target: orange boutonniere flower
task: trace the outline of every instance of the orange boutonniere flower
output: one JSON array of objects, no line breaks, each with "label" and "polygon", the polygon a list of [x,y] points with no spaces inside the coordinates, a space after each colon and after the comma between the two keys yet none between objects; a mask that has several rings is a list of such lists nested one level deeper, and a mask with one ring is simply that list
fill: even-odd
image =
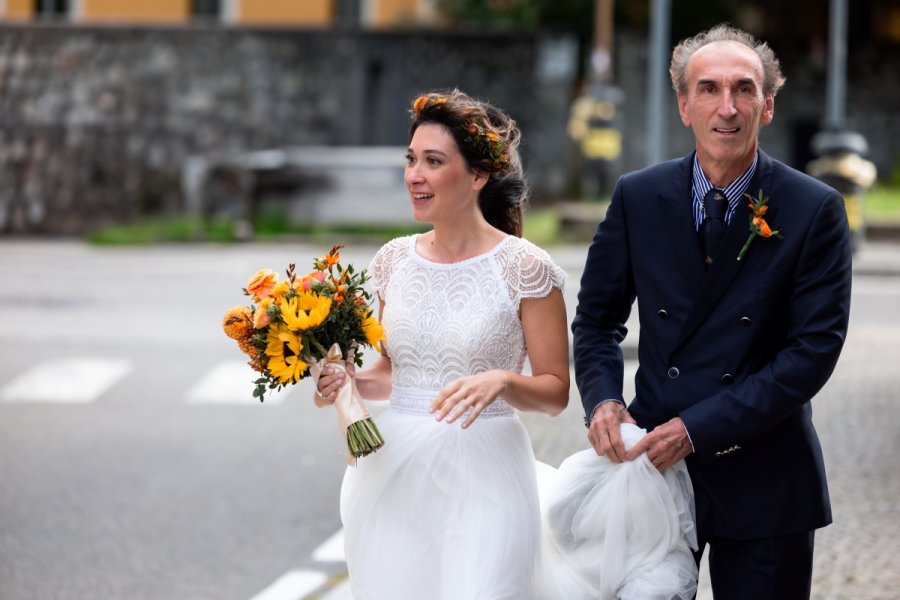
[{"label": "orange boutonniere flower", "polygon": [[767,203],[769,198],[763,195],[763,191],[760,190],[757,198],[754,198],[745,192],[744,196],[751,202],[747,205],[751,210],[749,230],[750,230],[750,235],[738,254],[737,260],[740,261],[743,257],[753,239],[757,236],[765,238],[775,237],[783,240],[783,237],[779,231],[771,229],[764,216],[768,209]]}]

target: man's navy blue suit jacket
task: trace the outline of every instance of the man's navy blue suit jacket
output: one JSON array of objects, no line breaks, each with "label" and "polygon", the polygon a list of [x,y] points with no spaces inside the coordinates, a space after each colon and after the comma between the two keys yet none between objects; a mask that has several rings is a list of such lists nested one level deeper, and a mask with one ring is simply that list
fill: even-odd
[{"label": "man's navy blue suit jacket", "polygon": [[850,307],[851,257],[849,234],[843,200],[835,190],[759,152],[758,169],[747,190],[751,196],[768,195],[767,222],[784,237],[755,238],[740,262],[737,255],[749,236],[750,208],[742,201],[732,219],[713,265],[706,266],[692,218],[691,175],[694,154],[625,175],[618,181],[605,220],[599,225],[587,258],[573,324],[576,380],[587,415],[601,400],[622,399],[623,355],[619,345],[626,333],[625,324],[636,298],[639,315],[639,366],[635,381],[635,396],[627,408],[641,426],[649,429],[680,415],[696,451],[686,459],[695,489],[700,538],[754,539],[816,529],[832,521],[821,446],[812,423],[811,400],[830,377],[844,343]]}]

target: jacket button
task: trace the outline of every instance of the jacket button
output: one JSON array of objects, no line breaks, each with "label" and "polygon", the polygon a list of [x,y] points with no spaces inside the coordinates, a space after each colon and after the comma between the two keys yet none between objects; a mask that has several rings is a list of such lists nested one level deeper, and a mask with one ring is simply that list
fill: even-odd
[{"label": "jacket button", "polygon": [[671,379],[676,379],[679,377],[680,373],[679,369],[675,367],[670,367],[667,372],[668,377]]},{"label": "jacket button", "polygon": [[657,313],[660,318],[666,320],[664,319],[668,319],[669,315],[667,311],[664,309],[660,309]]},{"label": "jacket button", "polygon": [[749,317],[745,316],[744,316],[740,318],[740,323],[745,326],[749,326],[750,325],[752,321]]},{"label": "jacket button", "polygon": [[733,381],[734,378],[732,374],[728,373],[727,373],[722,376],[721,381],[722,383],[726,385],[730,385]]}]

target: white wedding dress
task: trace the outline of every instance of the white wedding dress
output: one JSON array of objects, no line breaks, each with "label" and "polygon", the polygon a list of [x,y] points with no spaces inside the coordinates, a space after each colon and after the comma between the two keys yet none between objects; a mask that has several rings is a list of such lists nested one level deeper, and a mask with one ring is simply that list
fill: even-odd
[{"label": "white wedding dress", "polygon": [[[545,296],[563,285],[565,274],[543,250],[520,238],[508,236],[487,253],[453,264],[433,263],[415,253],[416,235],[393,240],[379,250],[370,268],[375,291],[386,302],[382,320],[387,332],[386,349],[392,361],[393,384],[389,408],[375,418],[387,444],[346,471],[341,494],[341,512],[351,587],[355,600],[576,600],[567,590],[602,589],[579,574],[581,558],[591,563],[580,529],[574,527],[586,514],[571,503],[577,496],[587,500],[592,486],[580,477],[604,459],[552,473],[552,486],[563,494],[548,495],[548,528],[542,529],[535,461],[528,435],[514,409],[500,398],[487,407],[469,428],[437,421],[427,410],[436,393],[457,378],[494,369],[521,372],[527,354],[518,310],[521,299]],[[595,568],[612,553],[599,547]],[[572,586],[556,585],[561,576]],[[597,502],[609,502],[608,496],[597,496]]]}]

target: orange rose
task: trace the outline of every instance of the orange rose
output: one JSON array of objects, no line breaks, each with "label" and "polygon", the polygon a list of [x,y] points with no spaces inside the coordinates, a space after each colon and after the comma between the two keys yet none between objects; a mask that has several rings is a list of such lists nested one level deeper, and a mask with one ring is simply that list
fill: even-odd
[{"label": "orange rose", "polygon": [[760,218],[759,221],[760,235],[765,238],[772,237],[773,233],[771,229],[765,220]]},{"label": "orange rose", "polygon": [[425,107],[429,99],[425,96],[420,96],[415,99],[413,106],[413,110],[417,113],[421,112]]},{"label": "orange rose", "polygon": [[268,296],[260,301],[254,313],[253,324],[254,328],[261,329],[267,326],[271,322],[271,318],[268,313],[268,309],[273,303],[273,296]]},{"label": "orange rose", "polygon": [[486,134],[487,139],[491,142],[496,142],[500,140],[499,136],[496,132],[490,131],[489,130]]},{"label": "orange rose", "polygon": [[246,287],[247,293],[253,296],[254,301],[258,302],[270,294],[277,283],[278,275],[270,269],[262,269],[255,274],[249,281]]}]

